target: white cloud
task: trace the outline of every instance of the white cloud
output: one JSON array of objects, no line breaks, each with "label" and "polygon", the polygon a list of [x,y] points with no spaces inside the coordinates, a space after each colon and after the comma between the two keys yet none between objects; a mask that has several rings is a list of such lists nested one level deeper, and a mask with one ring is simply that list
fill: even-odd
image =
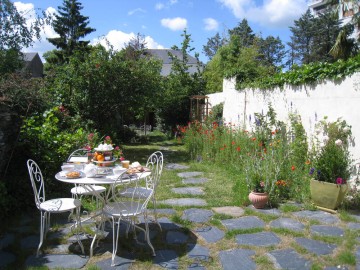
[{"label": "white cloud", "polygon": [[162,3],[158,3],[155,5],[155,9],[157,10],[161,10],[165,8],[165,5]]},{"label": "white cloud", "polygon": [[187,21],[185,18],[177,17],[175,18],[167,18],[161,19],[161,25],[167,28],[168,28],[173,31],[182,30],[186,28],[187,28]]},{"label": "white cloud", "polygon": [[222,5],[231,10],[235,17],[239,19],[243,19],[246,18],[249,22],[253,22],[258,23],[263,26],[274,27],[287,27],[292,25],[293,21],[297,19],[306,12],[307,8],[307,0],[264,0],[263,5],[256,5],[255,0],[218,0]]},{"label": "white cloud", "polygon": [[[136,37],[136,34],[132,32],[130,33],[126,33],[119,30],[111,30],[104,36],[100,38],[96,38],[91,41],[92,46],[93,45],[100,44],[103,46],[107,49],[109,49],[109,46],[112,46],[114,50],[119,50],[123,49],[128,42],[132,39]],[[152,49],[160,49],[164,48],[164,47],[156,42],[152,37],[148,36],[145,37],[146,46],[147,48]]]},{"label": "white cloud", "polygon": [[146,13],[146,10],[140,8],[136,8],[136,9],[129,11],[128,14],[130,16],[136,13]]},{"label": "white cloud", "polygon": [[211,31],[212,30],[217,30],[218,28],[218,24],[219,26],[218,22],[215,19],[211,18],[206,18],[203,20],[205,25],[205,30]]}]

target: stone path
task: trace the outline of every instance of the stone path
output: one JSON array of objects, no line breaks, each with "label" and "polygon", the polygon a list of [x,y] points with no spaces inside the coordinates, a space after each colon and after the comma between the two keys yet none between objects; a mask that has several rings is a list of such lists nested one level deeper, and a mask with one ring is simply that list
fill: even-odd
[{"label": "stone path", "polygon": [[[257,269],[259,256],[261,253],[261,261],[267,261],[266,269],[311,269],[317,256],[332,256],[339,252],[337,243],[349,233],[354,231],[356,236],[354,254],[356,265],[342,265],[338,262],[329,260],[329,265],[324,269],[360,269],[360,217],[354,216],[351,222],[342,222],[338,216],[321,211],[300,210],[295,212],[285,213],[278,209],[256,209],[251,206],[247,207],[250,214],[245,214],[246,209],[232,206],[219,207],[208,209],[207,203],[202,197],[205,193],[204,184],[209,181],[202,172],[190,171],[188,166],[173,163],[164,165],[166,170],[175,170],[185,187],[170,189],[174,194],[178,194],[182,198],[174,198],[158,202],[169,207],[158,211],[162,231],[154,224],[150,225],[150,236],[157,255],[153,258],[148,256],[150,250],[145,243],[144,235],[140,233],[136,239],[129,239],[125,244],[121,241],[115,267],[110,267],[112,247],[112,231],[108,224],[106,228],[108,235],[95,250],[95,256],[91,259],[87,256],[79,255],[79,248],[74,237],[68,239],[69,226],[64,215],[58,222],[64,225],[57,232],[48,234],[49,243],[45,243],[45,254],[38,258],[34,256],[39,239],[32,225],[34,216],[38,220],[38,214],[24,218],[20,225],[0,235],[0,269],[24,269],[31,266],[46,266],[51,269],[86,269],[94,264],[100,269],[128,269],[139,260],[150,260],[156,269],[218,269],[231,270],[235,269],[250,270]],[[20,266],[17,260],[17,255],[13,250],[15,245],[29,255]],[[220,214],[227,218],[221,220],[220,224],[211,222],[215,214]],[[83,236],[83,243],[88,246],[92,236]],[[175,216],[179,217],[181,225],[170,220]],[[126,234],[125,226],[120,226],[122,237]],[[170,207],[181,206],[181,214]],[[233,235],[229,240],[226,236],[227,233]],[[181,224],[192,224],[190,228]],[[290,240],[293,244],[283,243]],[[336,240],[328,242],[328,238]]]}]

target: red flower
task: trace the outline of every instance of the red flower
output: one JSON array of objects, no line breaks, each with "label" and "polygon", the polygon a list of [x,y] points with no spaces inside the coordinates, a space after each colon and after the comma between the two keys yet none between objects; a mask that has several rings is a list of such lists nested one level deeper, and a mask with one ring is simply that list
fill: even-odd
[{"label": "red flower", "polygon": [[293,171],[297,168],[293,165],[291,167],[292,172]]},{"label": "red flower", "polygon": [[235,145],[235,141],[232,141],[232,145]]},{"label": "red flower", "polygon": [[238,152],[242,149],[238,146],[236,149]]},{"label": "red flower", "polygon": [[250,140],[255,141],[257,139],[254,137]]}]

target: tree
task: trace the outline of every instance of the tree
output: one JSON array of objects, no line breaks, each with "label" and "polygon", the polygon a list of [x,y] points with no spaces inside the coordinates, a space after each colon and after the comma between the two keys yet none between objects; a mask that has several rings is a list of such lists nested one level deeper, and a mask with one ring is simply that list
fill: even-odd
[{"label": "tree", "polygon": [[79,40],[82,38],[91,33],[95,31],[95,29],[87,26],[89,23],[88,17],[81,15],[80,12],[83,8],[80,2],[76,0],[63,0],[63,6],[58,6],[59,15],[55,15],[55,18],[52,24],[55,31],[59,36],[54,38],[48,38],[49,42],[56,46],[56,48],[61,50],[56,53],[60,63],[68,61],[69,56],[71,56],[75,50],[84,51],[89,43],[89,41],[85,41]]},{"label": "tree", "polygon": [[264,39],[260,38],[259,42],[260,52],[262,55],[262,60],[264,64],[274,68],[277,72],[282,71],[280,70],[284,67],[283,60],[286,54],[285,47],[279,37],[278,37],[269,36]]},{"label": "tree", "polygon": [[221,38],[219,33],[216,33],[216,35],[214,37],[208,38],[207,44],[203,46],[203,51],[207,57],[211,60],[215,55],[219,48],[223,46],[226,42],[226,40],[225,38]]},{"label": "tree", "polygon": [[128,59],[132,59],[134,60],[139,58],[143,53],[146,48],[146,43],[144,35],[142,35],[139,33],[134,37],[130,39],[125,48],[126,55]]},{"label": "tree", "polygon": [[10,73],[20,68],[22,64],[22,55],[21,50],[25,47],[29,47],[33,42],[34,36],[40,40],[40,31],[43,24],[49,22],[43,11],[42,16],[38,15],[33,23],[28,26],[23,14],[19,13],[13,3],[9,0],[1,0],[0,3],[0,74]]},{"label": "tree", "polygon": [[239,37],[239,45],[242,47],[248,47],[254,45],[255,35],[253,32],[246,19],[243,19],[238,25],[238,26],[230,30],[229,31],[230,38],[231,36],[235,36]]},{"label": "tree", "polygon": [[290,27],[292,33],[291,40],[288,44],[293,52],[293,62],[300,64],[307,64],[312,62],[311,53],[311,49],[313,37],[314,34],[318,29],[314,27],[314,17],[311,13],[309,9],[299,19],[294,21],[294,26]]}]

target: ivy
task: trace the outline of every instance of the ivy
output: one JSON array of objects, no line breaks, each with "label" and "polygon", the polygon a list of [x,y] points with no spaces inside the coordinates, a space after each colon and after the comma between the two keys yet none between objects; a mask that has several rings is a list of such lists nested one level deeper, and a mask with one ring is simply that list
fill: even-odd
[{"label": "ivy", "polygon": [[268,77],[261,77],[251,82],[237,82],[237,89],[241,90],[246,88],[257,89],[267,89],[271,90],[277,87],[283,89],[285,85],[299,85],[308,84],[319,81],[327,79],[331,79],[336,80],[343,78],[352,74],[360,70],[360,54],[356,56],[345,61],[343,60],[339,60],[333,63],[323,62],[317,62],[304,65],[300,67],[295,66],[292,70],[284,73],[278,73]]}]

